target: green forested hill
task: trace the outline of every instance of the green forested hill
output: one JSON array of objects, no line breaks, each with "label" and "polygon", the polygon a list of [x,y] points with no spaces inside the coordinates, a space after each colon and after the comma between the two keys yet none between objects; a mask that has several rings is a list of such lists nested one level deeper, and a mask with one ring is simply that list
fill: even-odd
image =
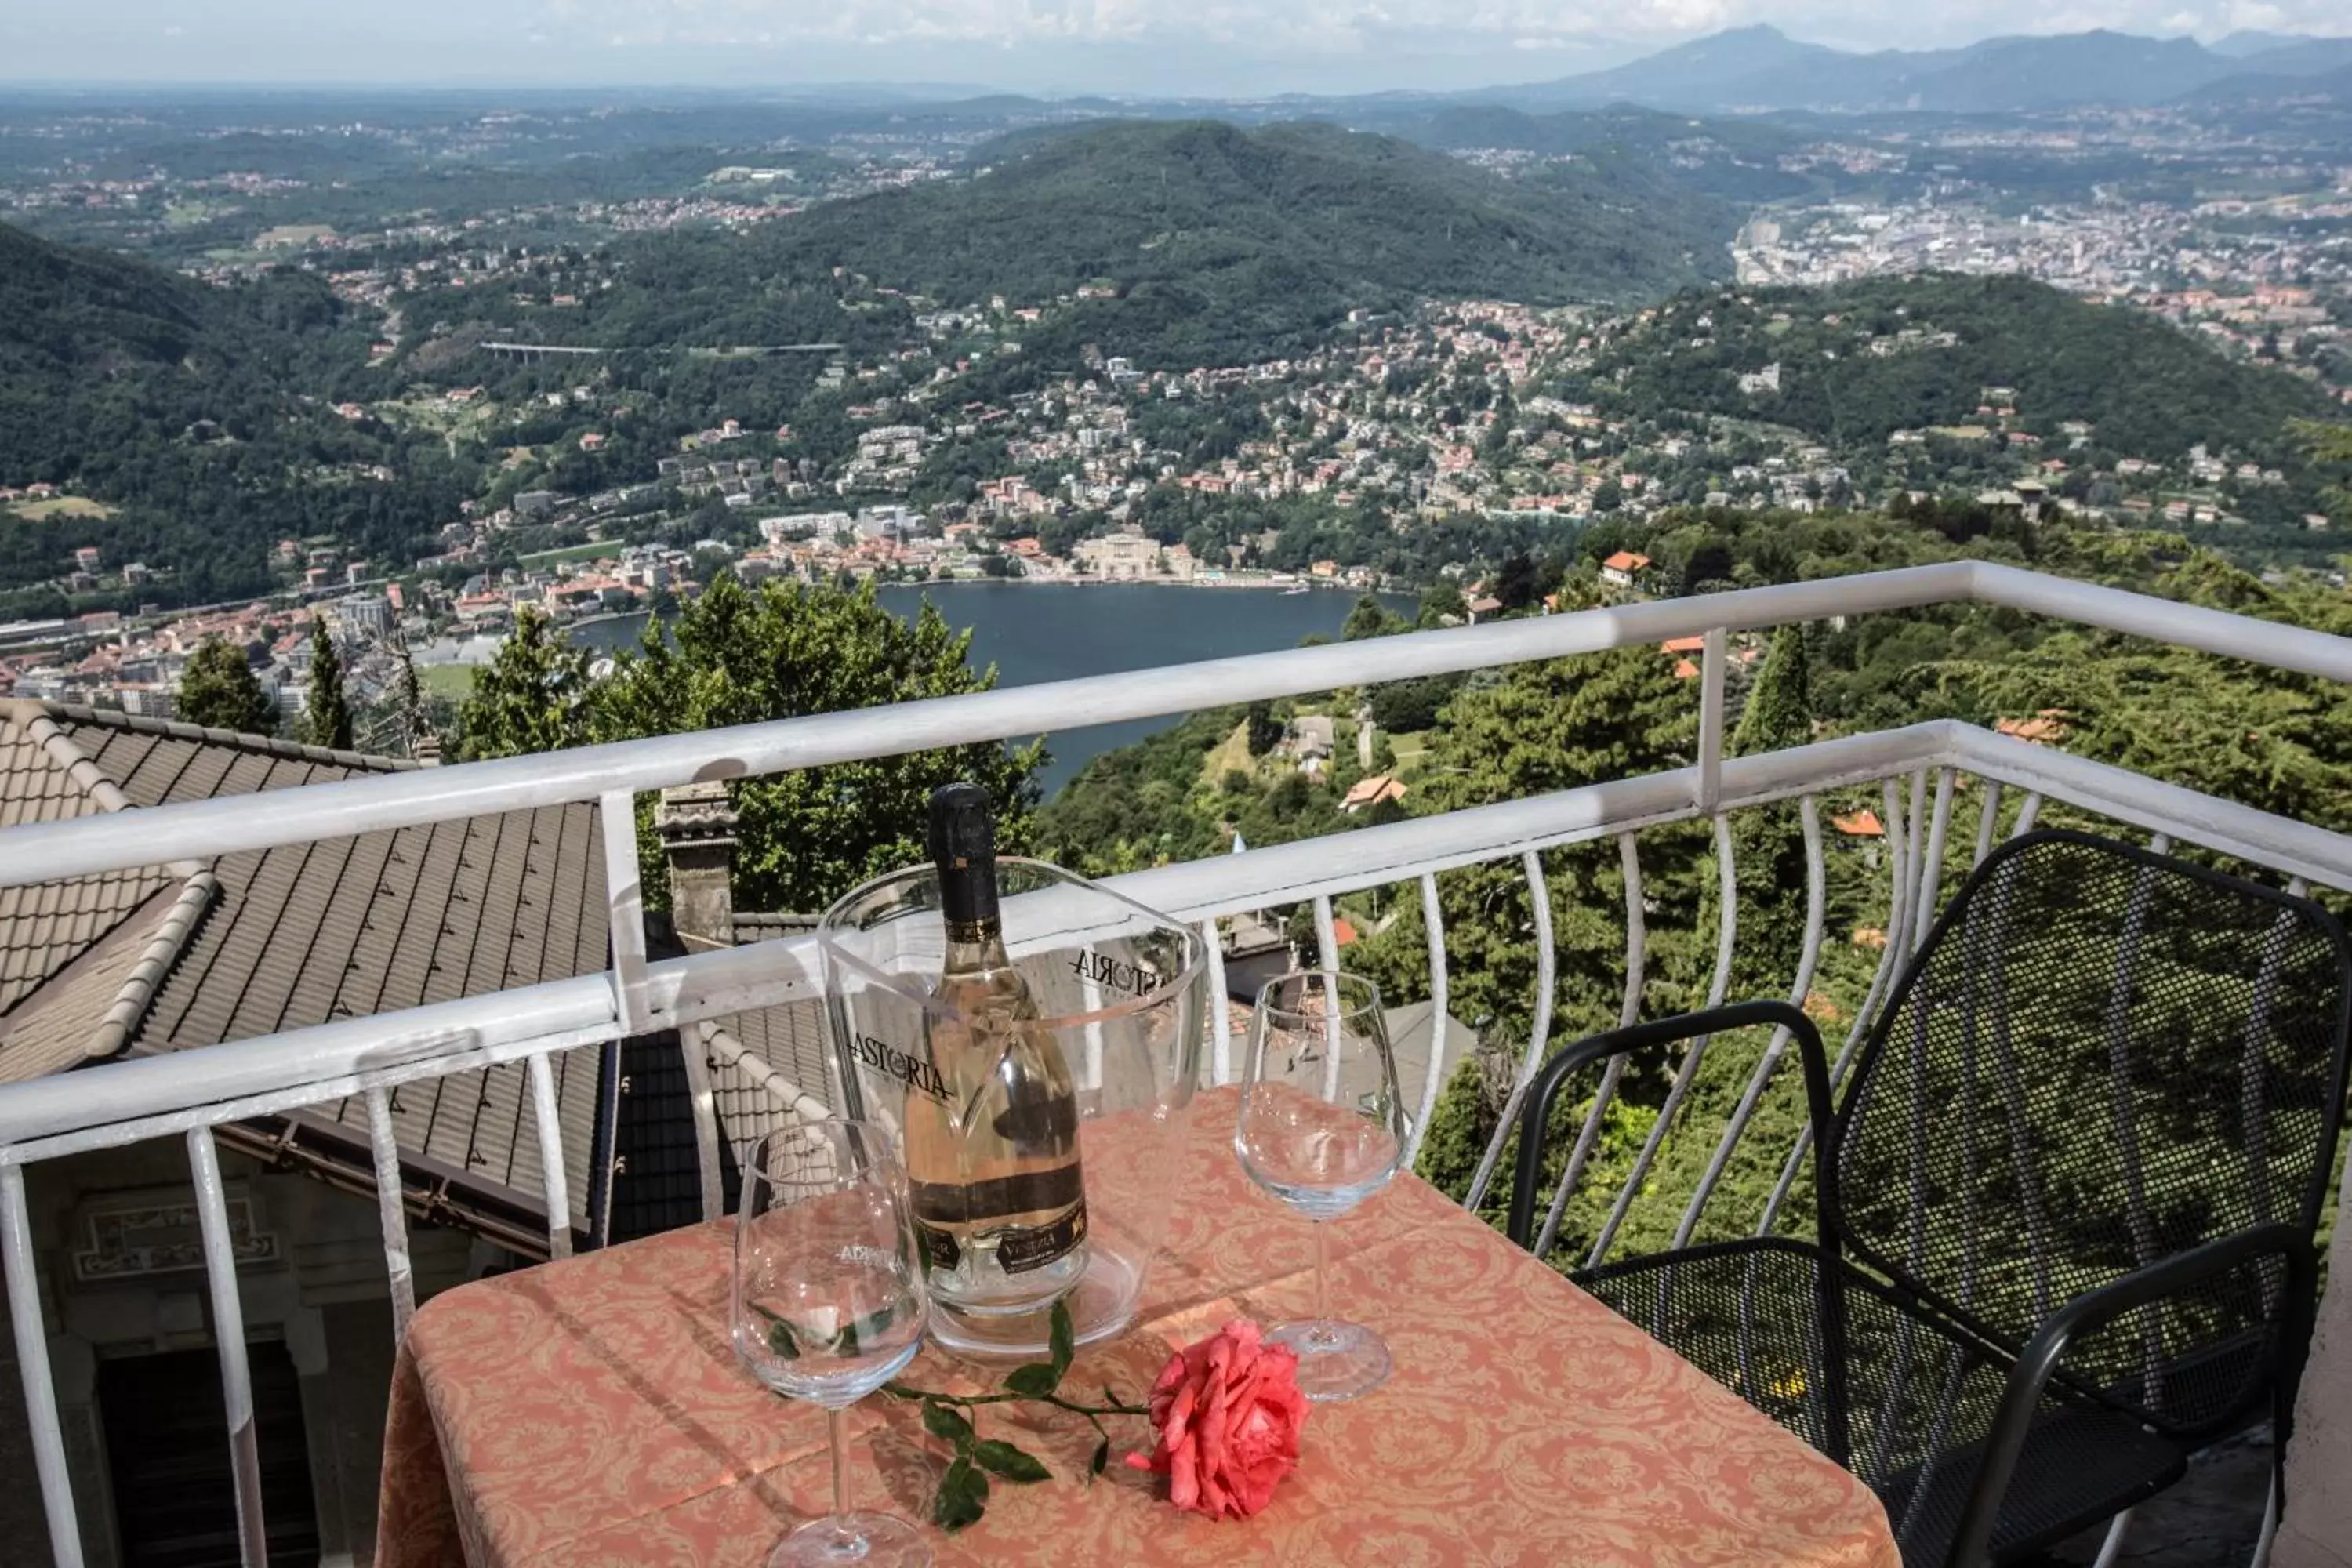
[{"label": "green forested hill", "polygon": [[1801,134],[1772,123],[1728,119],[1702,120],[1621,103],[1597,109],[1534,115],[1497,104],[1456,104],[1412,113],[1386,107],[1370,111],[1361,122],[1435,150],[1513,148],[1549,158],[1574,157],[1588,175],[1643,163],[1670,172],[1675,184],[1742,205],[1816,194],[1828,183],[1820,174],[1798,174],[1780,167],[1780,158],[1806,145]]},{"label": "green forested hill", "polygon": [[[1406,142],[1319,124],[1283,123],[1251,132],[1217,122],[1120,122],[1013,134],[993,144],[974,177],[828,205],[727,243],[662,236],[635,248],[633,283],[599,300],[571,329],[598,341],[632,343],[651,321],[701,342],[698,313],[715,322],[741,314],[747,300],[831,283],[835,267],[957,304],[990,298],[1043,303],[1092,283],[1114,286],[1120,297],[1089,301],[1026,336],[1028,353],[1055,357],[1087,341],[1150,366],[1255,356],[1302,344],[1359,306],[1396,307],[1420,296],[1499,297],[1535,303],[1645,299],[1727,271],[1732,212],[1630,160],[1518,183]],[[696,282],[679,289],[673,262],[690,256]]]},{"label": "green forested hill", "polygon": [[[114,517],[58,516],[37,521],[0,512],[0,614],[56,608],[9,592],[56,575],[78,546],[98,544],[109,568],[137,559],[175,574],[165,591],[188,601],[246,593],[268,585],[268,550],[279,538],[336,532],[363,553],[395,552],[453,515],[462,496],[435,443],[407,452],[386,432],[345,422],[331,411],[338,376],[364,362],[368,323],[352,323],[319,280],[295,273],[275,274],[235,289],[218,289],[118,256],[50,244],[0,225],[0,483],[55,482],[117,508]],[[394,473],[390,482],[362,476],[379,466]]]},{"label": "green forested hill", "polygon": [[[1632,406],[1685,408],[1790,426],[1833,445],[1879,447],[1895,431],[1974,423],[1988,386],[2013,389],[2014,426],[2048,437],[2067,419],[2094,422],[2098,452],[2173,462],[2200,442],[2283,464],[2293,459],[2288,421],[2326,415],[2330,405],[2315,386],[2277,370],[2231,361],[2168,323],[2133,310],[2095,305],[2024,278],[1933,276],[1862,280],[1824,289],[1721,290],[1682,294],[1601,353],[1592,379]],[[1742,392],[1739,377],[1779,365],[1779,389]]]}]

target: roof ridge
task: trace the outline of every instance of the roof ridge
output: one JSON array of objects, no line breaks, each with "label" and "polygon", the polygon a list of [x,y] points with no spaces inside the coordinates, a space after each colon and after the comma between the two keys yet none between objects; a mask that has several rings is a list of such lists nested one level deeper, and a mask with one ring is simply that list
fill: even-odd
[{"label": "roof ridge", "polygon": [[245,751],[372,772],[410,771],[423,765],[415,761],[304,743],[141,715],[90,705],[43,701],[38,704],[55,717],[74,722],[106,726],[131,731],[231,746]]},{"label": "roof ridge", "polygon": [[0,712],[16,724],[26,741],[38,748],[45,758],[103,812],[111,813],[131,808],[132,804],[118,784],[57,722],[56,706],[44,701],[11,699],[0,705]]},{"label": "roof ridge", "polygon": [[119,1055],[145,1020],[162,984],[184,958],[195,933],[217,900],[220,889],[216,876],[208,868],[199,868],[184,880],[178,895],[150,934],[132,970],[125,978],[113,1001],[84,1049],[91,1059],[103,1059]]},{"label": "roof ridge", "polygon": [[[132,970],[119,987],[113,1002],[85,1047],[85,1057],[95,1060],[116,1055],[145,1016],[159,983],[179,961],[189,939],[215,899],[219,884],[210,868],[202,861],[176,859],[161,864],[163,870],[181,880],[181,890],[150,934]],[[76,720],[75,711],[64,705],[18,700],[0,704],[0,711],[102,811],[110,814],[139,809],[121,786],[58,723],[58,719]]]}]

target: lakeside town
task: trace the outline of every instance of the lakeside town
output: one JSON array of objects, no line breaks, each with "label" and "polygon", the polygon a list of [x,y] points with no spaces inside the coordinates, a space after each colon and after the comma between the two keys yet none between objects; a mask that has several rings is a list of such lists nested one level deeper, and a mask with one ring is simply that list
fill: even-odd
[{"label": "lakeside town", "polygon": [[[710,422],[687,433],[648,372],[584,326],[630,278],[623,237],[663,230],[738,232],[844,199],[980,178],[971,151],[1005,125],[1070,119],[1077,110],[1034,104],[1003,123],[796,110],[684,180],[613,166],[604,189],[562,199],[509,200],[533,180],[486,184],[464,203],[310,223],[358,160],[571,157],[625,141],[626,114],[551,108],[414,123],[385,109],[327,130],[262,121],[205,132],[305,151],[248,171],[188,158],[165,117],[65,113],[0,147],[0,212],[176,258],[180,271],[221,283],[294,267],[376,326],[363,382],[310,402],[320,422],[479,455],[489,481],[433,522],[427,550],[392,560],[329,531],[280,538],[268,558],[275,593],[193,608],[172,567],[101,540],[59,554],[42,592],[63,610],[0,625],[0,691],[168,717],[184,659],[210,636],[243,647],[264,686],[289,714],[304,703],[312,619],[328,622],[363,709],[418,672],[427,691],[451,699],[523,611],[567,624],[672,609],[724,569],[746,581],[1146,583],[1287,592],[1472,586],[1501,556],[1612,520],[1639,527],[1674,508],[1798,511],[1952,496],[2001,514],[2180,531],[2202,541],[2328,531],[2327,510],[2267,451],[2213,436],[2167,449],[2120,443],[2078,409],[2042,405],[1991,365],[1970,412],[1853,441],[1776,422],[1770,410],[1800,366],[1759,355],[1699,402],[1626,394],[1629,363],[1664,364],[1718,341],[1714,321],[1784,290],[1925,273],[2037,278],[2084,300],[2169,321],[2237,363],[2280,368],[2352,405],[2352,167],[2185,108],[1805,132],[1766,159],[1779,178],[1826,177],[1853,195],[1753,203],[1730,247],[1731,284],[1634,309],[1426,300],[1402,310],[1355,310],[1313,344],[1275,356],[1175,370],[1115,338],[1082,343],[1070,374],[1034,375],[1024,356],[1118,294],[1109,283],[1035,298],[932,299],[836,268],[842,315],[898,327],[850,343],[785,344],[807,367],[696,405]],[[8,470],[0,455],[0,509],[20,520],[107,519],[119,503]],[[1885,359],[1962,353],[1952,326],[1907,321],[1840,331],[1840,353]],[[2196,172],[2201,199],[2163,199],[2078,172],[2155,148]],[[1511,179],[1538,180],[1582,156],[1473,145],[1450,155]],[[318,465],[306,483],[387,493],[415,478],[392,460]],[[1727,155],[1720,132],[1697,122],[1666,151],[1678,165]],[[662,351],[709,365],[780,350],[712,343]],[[1836,324],[1799,306],[1770,310],[1767,335]],[[182,437],[191,447],[235,447],[223,420],[199,417]]]},{"label": "lakeside town", "polygon": [[[380,703],[413,665],[434,691],[455,697],[523,610],[565,624],[674,606],[722,569],[746,581],[1143,583],[1276,590],[1412,588],[1475,574],[1475,561],[1439,555],[1402,572],[1358,540],[1353,560],[1300,550],[1330,530],[1271,526],[1231,537],[1216,524],[1234,509],[1299,504],[1401,541],[1438,537],[1447,521],[1538,529],[1615,517],[1637,522],[1675,505],[1808,512],[1883,495],[1891,484],[1926,497],[1967,476],[1979,503],[2033,521],[2047,513],[2181,529],[2243,523],[2246,500],[2281,489],[2283,472],[2227,449],[2099,454],[2095,426],[2021,405],[2015,388],[1986,385],[1973,421],[1892,433],[1883,451],[1861,457],[1752,419],[1631,414],[1557,394],[1617,355],[1709,330],[1703,299],[1613,314],[1488,301],[1428,302],[1406,320],[1359,317],[1324,351],[1241,365],[1150,374],[1090,345],[1087,373],[997,399],[962,397],[975,373],[1020,354],[1020,335],[1073,300],[1025,306],[999,298],[956,309],[915,300],[927,342],[863,364],[837,358],[819,378],[840,392],[850,433],[833,462],[775,454],[796,444],[794,429],[745,415],[686,437],[637,481],[581,495],[534,487],[492,507],[467,501],[415,561],[357,560],[335,540],[281,540],[272,556],[285,591],[251,603],[197,610],[105,610],[0,627],[0,689],[168,718],[180,669],[206,637],[243,646],[265,688],[289,715],[306,701],[310,621],[324,618],[341,648],[345,679],[364,707]],[[443,419],[480,437],[553,411],[563,432],[530,455],[595,454],[632,416],[606,368],[564,390],[509,407],[478,384],[388,387],[383,401],[336,406],[344,420]],[[157,574],[85,546],[58,582],[69,594],[147,588]],[[1909,326],[1860,344],[1871,355],[1950,352],[1953,334]],[[0,504],[21,510],[75,506],[53,485],[0,485]],[[2303,310],[2307,289],[2254,288],[2239,298],[2253,312]],[[1780,365],[1739,376],[1743,395],[1777,390]],[[2331,520],[2313,510],[2298,524],[2325,532]]]}]

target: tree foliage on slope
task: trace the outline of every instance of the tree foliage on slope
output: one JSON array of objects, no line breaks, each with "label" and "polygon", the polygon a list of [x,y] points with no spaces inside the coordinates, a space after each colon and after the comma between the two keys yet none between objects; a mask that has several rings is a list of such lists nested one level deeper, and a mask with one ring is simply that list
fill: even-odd
[{"label": "tree foliage on slope", "polygon": [[[768,583],[752,589],[724,574],[667,628],[652,623],[636,650],[622,652],[609,679],[589,683],[584,656],[533,617],[520,620],[461,716],[465,753],[475,758],[733,726],[991,689],[996,672],[969,667],[970,634],[954,632],[929,604],[910,623],[889,614],[870,589]],[[938,785],[963,778],[984,785],[997,803],[1000,847],[1011,854],[1025,848],[1043,742],[1015,750],[983,742],[737,780],[730,790],[740,820],[733,884],[740,908],[815,911],[866,878],[923,859],[927,797]],[[640,825],[647,888],[666,886],[658,841]]]},{"label": "tree foliage on slope", "polygon": [[[1117,290],[1022,331],[1024,357],[1066,365],[1089,341],[1150,366],[1251,359],[1305,345],[1360,306],[1397,309],[1422,296],[1508,298],[1540,303],[1641,297],[1717,274],[1736,218],[1727,207],[1645,173],[1571,171],[1517,184],[1415,145],[1320,124],[1282,123],[1250,132],[1217,121],[1119,121],[1011,134],[983,150],[980,175],[829,204],[726,241],[648,239],[633,252],[630,279],[596,310],[646,312],[664,295],[671,341],[707,342],[719,317],[796,289],[832,289],[835,267],[959,304],[1001,294],[1016,302],[1044,303],[1097,283]],[[697,273],[680,286],[677,263],[691,257]]]},{"label": "tree foliage on slope", "polygon": [[[2173,462],[2199,442],[2293,463],[2289,421],[2325,414],[2327,403],[2315,387],[2281,371],[2231,362],[2183,331],[2138,310],[2087,303],[2028,278],[1930,276],[1864,279],[1822,289],[1784,289],[1685,294],[1664,304],[1645,326],[1617,340],[1594,366],[1594,380],[1630,407],[1691,409],[1783,424],[1831,443],[1879,447],[1894,431],[1975,422],[1987,387],[2009,387],[2026,428],[2052,435],[2063,419],[2092,421],[2097,451]],[[1738,378],[1779,364],[1779,388],[1743,394]],[[1873,338],[1891,345],[1891,353],[1870,349]]]},{"label": "tree foliage on slope", "polygon": [[191,657],[184,671],[176,700],[179,717],[184,721],[204,727],[264,736],[276,732],[277,710],[260,688],[243,650],[216,636],[206,638]]},{"label": "tree foliage on slope", "polygon": [[[53,481],[122,508],[113,519],[60,516],[35,523],[0,511],[0,591],[53,577],[76,547],[100,545],[110,567],[138,559],[173,574],[153,592],[184,600],[218,598],[269,587],[268,551],[278,539],[332,532],[362,553],[402,558],[469,492],[436,437],[408,438],[336,416],[328,406],[337,377],[363,364],[370,332],[314,277],[283,268],[232,289],[215,288],[123,258],[48,244],[0,224],[0,481]],[[397,483],[362,477],[378,465],[394,469]]]}]

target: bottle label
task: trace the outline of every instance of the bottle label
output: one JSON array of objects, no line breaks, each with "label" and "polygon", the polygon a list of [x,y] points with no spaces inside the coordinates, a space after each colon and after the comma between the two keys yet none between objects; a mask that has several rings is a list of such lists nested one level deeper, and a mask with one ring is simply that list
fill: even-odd
[{"label": "bottle label", "polygon": [[[1084,1201],[1049,1226],[1034,1227],[1009,1227],[998,1232],[994,1254],[999,1268],[1009,1276],[1041,1268],[1067,1256],[1085,1240],[1087,1226]],[[952,1273],[962,1257],[962,1247],[953,1231],[919,1219],[913,1224],[919,1247],[927,1268]]]},{"label": "bottle label", "polygon": [[930,1225],[918,1218],[913,1226],[919,1247],[927,1268],[951,1272],[956,1268],[961,1254],[954,1235],[947,1229]]},{"label": "bottle label", "polygon": [[1006,1232],[997,1247],[997,1260],[1006,1275],[1014,1275],[1045,1267],[1070,1254],[1084,1241],[1087,1231],[1087,1212],[1083,1201],[1053,1225],[1033,1228],[1024,1227]]}]

